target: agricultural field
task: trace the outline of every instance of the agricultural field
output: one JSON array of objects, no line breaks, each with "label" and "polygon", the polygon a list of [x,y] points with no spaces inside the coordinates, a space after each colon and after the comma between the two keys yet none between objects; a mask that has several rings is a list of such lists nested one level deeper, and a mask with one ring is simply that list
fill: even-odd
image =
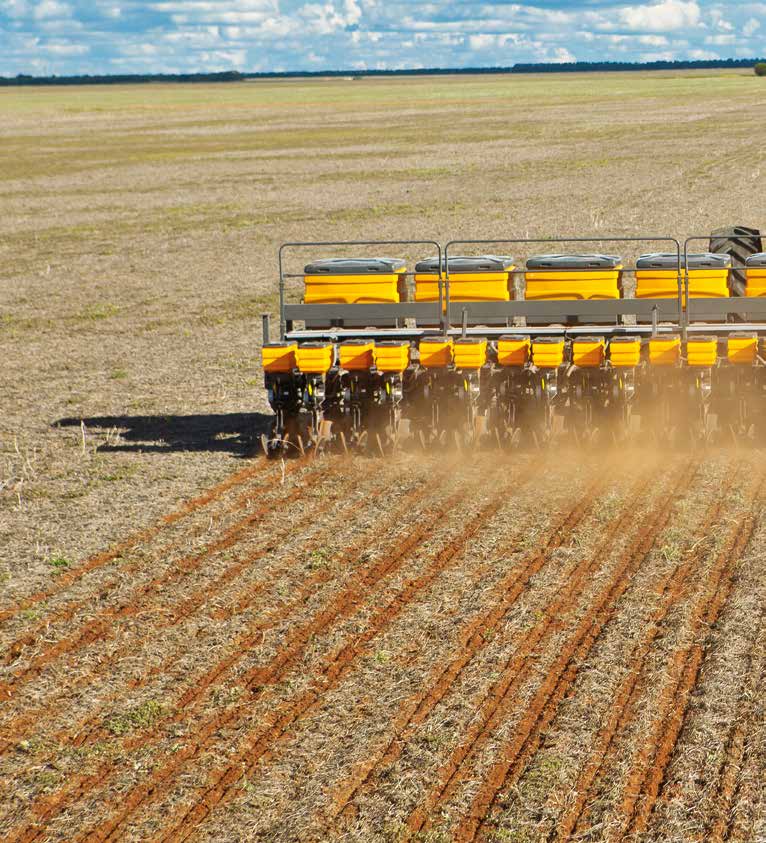
[{"label": "agricultural field", "polygon": [[276,250],[286,240],[672,234],[680,238],[734,222],[766,228],[763,81],[742,71],[313,81],[0,91],[0,355],[0,839],[12,841],[620,841],[766,841],[766,544],[764,452],[756,448],[490,451],[265,461],[257,439],[270,423],[259,367],[260,313],[276,311]]}]

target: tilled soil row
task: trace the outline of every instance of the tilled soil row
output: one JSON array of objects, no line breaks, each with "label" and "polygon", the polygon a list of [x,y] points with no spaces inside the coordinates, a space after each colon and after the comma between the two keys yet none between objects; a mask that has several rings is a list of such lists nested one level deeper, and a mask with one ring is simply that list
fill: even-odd
[{"label": "tilled soil row", "polygon": [[660,586],[660,604],[654,612],[640,642],[631,655],[624,678],[614,695],[613,702],[604,716],[604,724],[596,736],[592,751],[583,768],[574,787],[575,799],[568,811],[561,818],[546,839],[561,841],[567,840],[576,828],[586,806],[594,797],[592,787],[604,766],[608,755],[613,751],[617,734],[623,731],[647,679],[644,672],[646,660],[651,648],[662,629],[662,625],[673,607],[689,597],[689,593],[700,574],[700,570],[706,558],[705,540],[711,528],[719,518],[737,473],[734,469],[724,482],[718,495],[695,530],[682,563],[669,573]]},{"label": "tilled soil row", "polygon": [[[36,655],[27,666],[13,672],[0,691],[10,700],[24,684],[40,674],[42,670],[65,656],[74,656],[78,650],[99,639],[117,634],[119,621],[151,610],[153,599],[163,594],[164,589],[172,586],[206,564],[211,555],[234,546],[248,530],[283,506],[288,506],[303,496],[309,489],[326,480],[328,475],[339,476],[339,469],[335,467],[323,467],[324,471],[318,468],[299,485],[283,494],[275,500],[269,500],[241,519],[220,537],[209,544],[203,552],[182,558],[160,575],[154,577],[134,590],[119,607],[108,607],[87,620],[77,629]],[[57,621],[69,621],[76,609],[68,607],[56,617]],[[49,621],[44,621],[39,630],[40,635],[48,628]],[[77,605],[81,608],[89,602],[82,601]],[[263,495],[268,496],[268,489]]]},{"label": "tilled soil row", "polygon": [[[340,681],[370,640],[395,619],[405,606],[452,561],[489,515],[500,507],[503,498],[495,498],[484,507],[483,518],[474,519],[460,529],[457,537],[448,538],[429,564],[426,573],[406,583],[393,600],[373,612],[363,631],[346,638],[342,644],[321,659],[314,669],[309,688],[289,698],[275,708],[270,708],[260,720],[254,734],[246,735],[223,768],[215,768],[208,774],[201,798],[190,812],[183,808],[163,824],[166,828],[182,829],[190,822],[195,825],[210,809],[233,794],[235,785],[244,775],[248,775],[297,717],[306,712],[321,696]],[[488,478],[479,476],[462,483],[459,491],[442,498],[438,504],[429,504],[427,512],[416,520],[414,529],[403,539],[395,543],[371,569],[349,578],[347,586],[308,623],[294,629],[271,662],[250,672],[243,680],[251,695],[262,695],[297,662],[311,638],[342,618],[354,615],[394,571],[401,567],[417,548],[430,539],[435,527],[473,490],[481,488]],[[171,786],[180,766],[201,755],[219,739],[216,733],[225,725],[230,729],[251,717],[252,703],[232,707],[211,730],[206,723],[201,735],[188,747],[188,753],[181,752],[146,783],[134,788],[112,816],[89,831],[82,839],[117,840],[131,816],[140,807],[145,808],[162,797],[164,788]]]},{"label": "tilled soil row", "polygon": [[[498,795],[516,782],[539,745],[541,733],[555,717],[561,702],[572,686],[580,665],[593,647],[598,637],[614,615],[618,601],[649,554],[658,536],[672,517],[672,502],[687,491],[698,465],[690,461],[677,475],[675,480],[653,505],[650,513],[638,530],[636,538],[621,553],[609,581],[585,610],[582,619],[568,639],[527,708],[509,741],[502,746],[497,758],[486,773],[466,815],[455,830],[454,839],[469,842],[484,833],[493,817]],[[408,827],[413,833],[426,826],[434,809],[444,798],[450,784],[459,774],[461,766],[469,753],[461,751],[439,775],[439,787],[425,803],[430,809],[420,806],[410,816]],[[503,708],[514,702],[507,690],[519,686],[511,680],[523,665],[513,665],[511,677],[505,679],[508,687],[504,693],[494,698],[483,721],[486,725],[472,743],[489,736],[502,718]]]},{"label": "tilled soil row", "polygon": [[[40,619],[34,629],[27,629],[5,645],[2,663],[10,671],[4,671],[5,679],[0,679],[0,691],[11,697],[17,680],[27,669],[36,674],[32,664],[41,653],[35,653],[36,644],[48,645],[56,635],[71,635],[73,628],[84,625],[89,610],[115,595],[129,578],[134,592],[138,593],[142,584],[149,590],[161,587],[165,582],[160,575],[145,583],[141,583],[142,576],[152,573],[159,559],[166,564],[165,575],[170,577],[188,569],[197,557],[216,552],[216,547],[205,548],[201,554],[182,549],[201,529],[209,534],[213,526],[223,530],[219,525],[244,510],[249,512],[247,516],[234,522],[227,531],[235,537],[239,527],[253,525],[270,513],[273,499],[284,497],[288,488],[297,494],[303,489],[307,491],[323,479],[321,472],[306,460],[289,463],[283,475],[273,466],[273,479],[281,482],[264,482],[229,502],[228,493],[255,478],[269,476],[263,467],[264,461],[258,463],[261,468],[242,471],[222,483],[212,492],[195,499],[197,505],[179,510],[154,526],[57,578],[55,586],[40,597],[45,610],[37,610]],[[85,575],[100,574],[112,563],[119,563],[119,568],[111,579],[99,578],[92,582]],[[165,537],[169,531],[177,533],[169,543],[158,549],[151,547],[155,539]],[[208,512],[210,521],[207,527],[190,522],[191,516],[199,517]],[[140,544],[143,553],[135,558],[126,556],[129,550],[135,550]],[[9,612],[9,617],[28,607],[19,603],[18,611]],[[116,597],[129,601],[133,594]],[[284,486],[287,477],[294,481],[291,485]],[[23,660],[28,653],[28,662],[25,667]]]},{"label": "tilled soil row", "polygon": [[164,516],[155,524],[131,535],[108,550],[91,557],[80,565],[68,571],[58,578],[54,588],[34,593],[24,598],[8,609],[0,610],[0,622],[12,617],[27,609],[64,591],[71,585],[89,573],[112,562],[136,546],[151,541],[169,527],[218,500],[231,490],[266,472],[270,465],[266,460],[258,460],[254,465],[250,465],[226,478],[200,495],[188,501],[177,510]]},{"label": "tilled soil row", "polygon": [[[292,534],[307,535],[306,553],[337,529],[338,521],[349,519],[378,496],[384,494],[386,488],[381,483],[367,494],[356,499],[350,496],[366,483],[371,483],[370,478],[358,473],[340,491],[324,496],[313,506],[308,507],[297,517],[283,518],[283,527],[270,532],[269,540],[252,553],[239,557],[211,582],[204,583],[168,613],[149,613],[150,623],[141,625],[140,634],[144,638],[154,630],[178,624],[201,608],[246,570],[255,566]],[[143,686],[154,676],[169,673],[177,661],[177,653],[173,651],[159,668],[149,667],[140,674],[127,677],[118,690],[100,702],[99,707],[73,725],[69,723],[65,730],[54,732],[54,739],[59,743],[78,747],[104,737],[103,712],[111,703],[123,697],[125,693]],[[3,728],[0,734],[0,753],[17,745],[25,736],[25,732],[33,727],[38,730],[50,715],[58,710],[58,701],[46,700],[42,706],[30,709]],[[277,569],[265,569],[269,579],[262,578],[254,586],[240,591],[236,603],[216,611],[215,618],[220,621],[246,609],[274,578],[279,577],[295,560],[287,557]],[[122,656],[126,646],[123,639],[120,646],[98,661],[98,680],[103,681],[109,668]],[[66,693],[71,694],[86,686],[92,687],[94,676],[88,671],[70,681],[66,676]],[[315,585],[328,575],[320,571],[308,579]],[[310,528],[313,522],[322,527],[312,535]],[[296,499],[292,493],[282,503],[287,505]],[[334,472],[328,471],[327,479],[334,485]],[[334,519],[323,517],[334,507]],[[312,486],[302,486],[303,493]]]},{"label": "tilled soil row", "polygon": [[733,838],[743,840],[752,834],[752,828],[742,828],[733,810],[741,797],[741,774],[747,762],[747,746],[746,741],[756,719],[757,701],[766,681],[766,607],[764,607],[754,627],[755,631],[752,649],[748,656],[748,668],[739,698],[738,714],[729,729],[723,760],[721,764],[716,796],[714,814],[707,830],[707,839],[712,843],[723,843]]},{"label": "tilled soil row", "polygon": [[609,841],[621,839],[626,833],[630,835],[639,834],[645,830],[664,780],[664,776],[682,728],[690,695],[697,683],[706,649],[705,634],[718,619],[732,588],[732,580],[737,563],[752,539],[762,507],[761,495],[764,481],[760,478],[748,491],[748,512],[730,533],[717,556],[701,598],[695,607],[690,625],[693,642],[674,653],[666,668],[667,682],[660,697],[660,704],[652,724],[649,740],[637,752],[632,766],[633,772],[628,781],[620,808],[621,822],[610,829]]},{"label": "tilled soil row", "polygon": [[[380,562],[364,565],[352,578],[333,603],[332,611],[325,610],[298,629],[302,646],[339,617],[353,610],[368,588],[373,587],[401,564],[408,550],[427,538],[431,530],[450,507],[451,498],[437,506],[433,504],[418,531],[402,542]],[[301,607],[316,588],[317,583],[307,583],[302,594],[250,626],[234,645],[229,655],[199,678],[177,701],[172,720],[181,715],[191,716],[196,706],[210,688],[220,683],[267,628]],[[70,805],[86,797],[92,789],[105,784],[113,770],[110,764],[104,764],[95,775],[77,778],[68,786],[32,809],[39,816],[35,828],[19,831],[20,839],[34,839],[34,835],[43,831],[39,824],[40,820],[50,820]],[[355,546],[349,547],[345,555],[346,564],[357,558],[370,543],[381,539],[394,525],[412,515],[417,499],[423,497],[422,488],[416,487],[412,492],[398,499],[396,509],[377,524],[371,535],[367,535]],[[222,726],[224,721],[246,713],[250,706],[240,706],[226,713],[222,721],[218,714],[201,725],[208,738]],[[275,681],[291,666],[302,650],[298,645],[288,660],[282,652],[272,661],[271,670]],[[161,737],[160,727],[169,725],[167,717],[149,735],[124,741],[123,749],[133,749],[145,745],[148,739]],[[265,668],[258,666],[239,678],[239,684],[250,687],[263,673]],[[203,747],[195,746],[201,752]]]},{"label": "tilled soil row", "polygon": [[[388,743],[395,718],[408,701],[415,702],[452,661],[470,635],[471,619],[482,617],[497,598],[498,585],[514,571],[521,572],[534,551],[592,485],[593,472],[572,474],[574,466],[565,461],[541,469],[533,485],[517,483],[512,497],[484,531],[478,532],[457,564],[451,565],[379,635],[347,674],[305,716],[301,716],[226,805],[212,814],[193,836],[214,841],[217,837],[236,836],[237,820],[257,803],[264,805],[252,818],[252,836],[270,840],[327,839],[336,833],[324,818],[338,786],[350,771],[367,768],[369,757]],[[535,582],[511,614],[515,624],[519,614],[531,618],[535,607],[545,605],[544,590]],[[567,547],[548,555],[558,578],[560,564],[576,551]],[[569,539],[583,541],[595,519],[591,514]],[[487,639],[501,640],[503,630],[486,630]],[[454,679],[453,688],[467,680],[465,669]],[[156,808],[150,815],[156,826],[162,814]],[[473,671],[475,658],[466,665]]]},{"label": "tilled soil row", "polygon": [[[288,601],[272,609],[247,626],[227,647],[224,656],[190,679],[182,682],[174,703],[148,733],[128,735],[118,743],[122,752],[134,752],[160,740],[166,728],[184,717],[193,716],[213,689],[225,681],[235,667],[259,641],[265,632],[301,608],[323,579],[330,579],[330,572],[319,571]],[[50,821],[72,802],[86,797],[92,789],[102,785],[116,772],[111,762],[104,762],[94,773],[74,775],[64,788],[35,801],[30,808],[36,819],[34,825],[40,830],[39,822]],[[422,491],[422,484],[416,483],[412,490],[401,497],[396,508],[389,518],[381,520],[370,534],[365,534],[357,544],[349,546],[338,566],[341,570],[347,565],[372,542],[384,535],[406,512],[411,511]],[[104,736],[106,727],[102,720],[96,718],[92,730],[78,737],[78,744],[90,743]]]},{"label": "tilled soil row", "polygon": [[370,749],[368,758],[347,777],[337,784],[324,815],[317,819],[317,828],[310,833],[316,839],[323,839],[323,835],[335,830],[335,822],[359,792],[372,788],[377,770],[382,766],[393,763],[400,753],[402,744],[455,685],[467,664],[474,658],[490,639],[494,631],[525,591],[530,580],[550,559],[551,555],[562,543],[570,538],[604,487],[605,478],[591,484],[583,496],[568,513],[555,524],[539,548],[532,553],[493,589],[489,607],[471,620],[459,633],[460,649],[443,665],[439,665],[415,696],[406,700],[394,719],[390,736],[381,745]]}]

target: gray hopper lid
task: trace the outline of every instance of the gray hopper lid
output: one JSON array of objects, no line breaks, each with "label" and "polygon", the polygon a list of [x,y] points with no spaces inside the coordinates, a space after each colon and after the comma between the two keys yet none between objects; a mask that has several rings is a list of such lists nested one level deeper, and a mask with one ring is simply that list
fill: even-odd
[{"label": "gray hopper lid", "polygon": [[760,252],[752,255],[746,259],[746,266],[751,267],[766,267],[766,252]]},{"label": "gray hopper lid", "polygon": [[[459,256],[449,257],[449,273],[470,272],[498,272],[507,271],[514,265],[513,258],[508,256],[483,255],[485,256]],[[416,263],[415,272],[436,274],[439,270],[439,257],[433,257]],[[442,256],[442,269],[446,265]]]},{"label": "gray hopper lid", "polygon": [[621,256],[593,253],[595,254],[552,254],[532,256],[526,262],[527,269],[578,269],[583,270],[592,268],[599,269],[615,268],[623,262]]},{"label": "gray hopper lid", "polygon": [[[731,257],[725,254],[709,253],[696,253],[687,255],[689,269],[700,268],[726,268],[731,266]],[[678,257],[676,253],[652,253],[641,255],[636,262],[636,267],[640,269],[654,268],[669,269],[676,269],[678,265]],[[683,266],[685,256],[681,255],[681,265]]]},{"label": "gray hopper lid", "polygon": [[357,275],[376,274],[387,274],[404,272],[406,268],[406,261],[399,259],[380,257],[373,258],[363,258],[345,259],[341,258],[317,260],[304,266],[304,274],[309,275],[318,275],[325,274],[332,275],[353,274]]}]

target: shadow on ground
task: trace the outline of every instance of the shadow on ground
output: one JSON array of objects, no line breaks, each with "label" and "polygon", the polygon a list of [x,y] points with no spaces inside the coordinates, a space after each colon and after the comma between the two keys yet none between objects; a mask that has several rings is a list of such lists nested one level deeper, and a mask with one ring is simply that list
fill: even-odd
[{"label": "shadow on ground", "polygon": [[269,432],[272,416],[260,413],[233,413],[227,414],[148,416],[115,416],[69,417],[55,421],[53,427],[85,427],[86,431],[115,432],[114,442],[108,441],[97,449],[102,452],[123,452],[164,453],[190,451],[228,452],[242,456],[251,456],[259,451],[261,434]]}]

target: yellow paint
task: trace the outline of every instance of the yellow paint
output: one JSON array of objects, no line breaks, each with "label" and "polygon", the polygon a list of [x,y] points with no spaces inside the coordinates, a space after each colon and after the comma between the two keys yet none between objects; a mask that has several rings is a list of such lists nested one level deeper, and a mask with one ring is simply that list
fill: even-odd
[{"label": "yellow paint", "polygon": [[573,340],[572,349],[572,362],[577,366],[583,368],[599,368],[605,359],[605,340],[601,338],[581,338]]},{"label": "yellow paint", "polygon": [[296,343],[278,342],[276,343],[271,343],[263,347],[262,352],[263,367],[264,371],[273,373],[282,372],[290,372],[296,365]]},{"label": "yellow paint", "polygon": [[654,337],[649,340],[649,361],[652,366],[672,366],[677,364],[680,359],[681,343],[680,337],[676,336],[668,337]]},{"label": "yellow paint", "polygon": [[619,282],[622,265],[613,269],[595,270],[528,270],[526,276],[526,286],[525,299],[530,300],[591,300],[600,299],[604,300],[620,298]]},{"label": "yellow paint", "polygon": [[348,341],[340,344],[339,349],[339,359],[341,368],[351,371],[369,370],[374,364],[374,353],[375,343],[372,341],[361,343],[353,341]]},{"label": "yellow paint", "polygon": [[697,337],[695,338],[690,338],[687,343],[687,361],[688,365],[696,367],[709,367],[714,366],[717,360],[717,339],[714,337]]},{"label": "yellow paint", "polygon": [[[450,273],[450,298],[451,302],[474,301],[509,301],[511,297],[511,273],[514,267],[510,267],[507,271],[497,272],[478,272]],[[438,285],[439,274],[431,273],[415,273],[415,300],[425,302],[438,301],[439,297]]]},{"label": "yellow paint", "polygon": [[500,337],[498,344],[498,364],[505,367],[523,367],[528,361],[530,356],[531,342],[530,337],[523,337],[519,338],[511,337]]},{"label": "yellow paint", "polygon": [[420,363],[425,368],[443,368],[447,366],[452,362],[453,352],[453,342],[451,338],[432,338],[422,339],[419,346],[420,354]]},{"label": "yellow paint", "polygon": [[745,272],[746,280],[746,297],[759,297],[766,296],[766,267],[755,267],[753,268],[747,268]]},{"label": "yellow paint", "polygon": [[333,345],[330,343],[313,343],[297,347],[296,355],[297,365],[301,372],[308,374],[324,374],[331,368],[333,361]]},{"label": "yellow paint", "polygon": [[563,363],[565,346],[563,338],[548,341],[534,340],[532,343],[532,356],[534,364],[539,368],[557,368]]},{"label": "yellow paint", "polygon": [[609,343],[609,359],[613,367],[622,368],[631,368],[635,367],[639,364],[641,355],[641,343],[640,338],[636,338],[622,339],[618,340],[612,339]]},{"label": "yellow paint", "polygon": [[756,334],[734,334],[729,336],[727,343],[727,358],[730,363],[740,365],[754,365],[758,351],[758,338]]},{"label": "yellow paint", "polygon": [[394,303],[399,302],[399,274],[391,273],[389,274],[369,274],[359,275],[345,274],[331,275],[321,274],[304,276],[305,285],[304,302],[308,304]]},{"label": "yellow paint", "polygon": [[[674,269],[667,270],[661,269],[638,269],[636,273],[636,298],[642,299],[647,298],[669,299],[678,297],[678,272]],[[728,268],[712,269],[690,269],[689,274],[689,290],[691,298],[725,298],[729,296],[728,281]]]},{"label": "yellow paint", "polygon": [[457,369],[477,369],[482,367],[486,363],[487,355],[487,340],[483,338],[477,339],[468,341],[458,341],[454,343],[453,354],[454,352],[454,363]]},{"label": "yellow paint", "polygon": [[382,372],[401,372],[405,370],[410,362],[410,344],[405,341],[400,342],[387,342],[384,344],[378,344],[374,350],[375,364],[378,370]]}]

